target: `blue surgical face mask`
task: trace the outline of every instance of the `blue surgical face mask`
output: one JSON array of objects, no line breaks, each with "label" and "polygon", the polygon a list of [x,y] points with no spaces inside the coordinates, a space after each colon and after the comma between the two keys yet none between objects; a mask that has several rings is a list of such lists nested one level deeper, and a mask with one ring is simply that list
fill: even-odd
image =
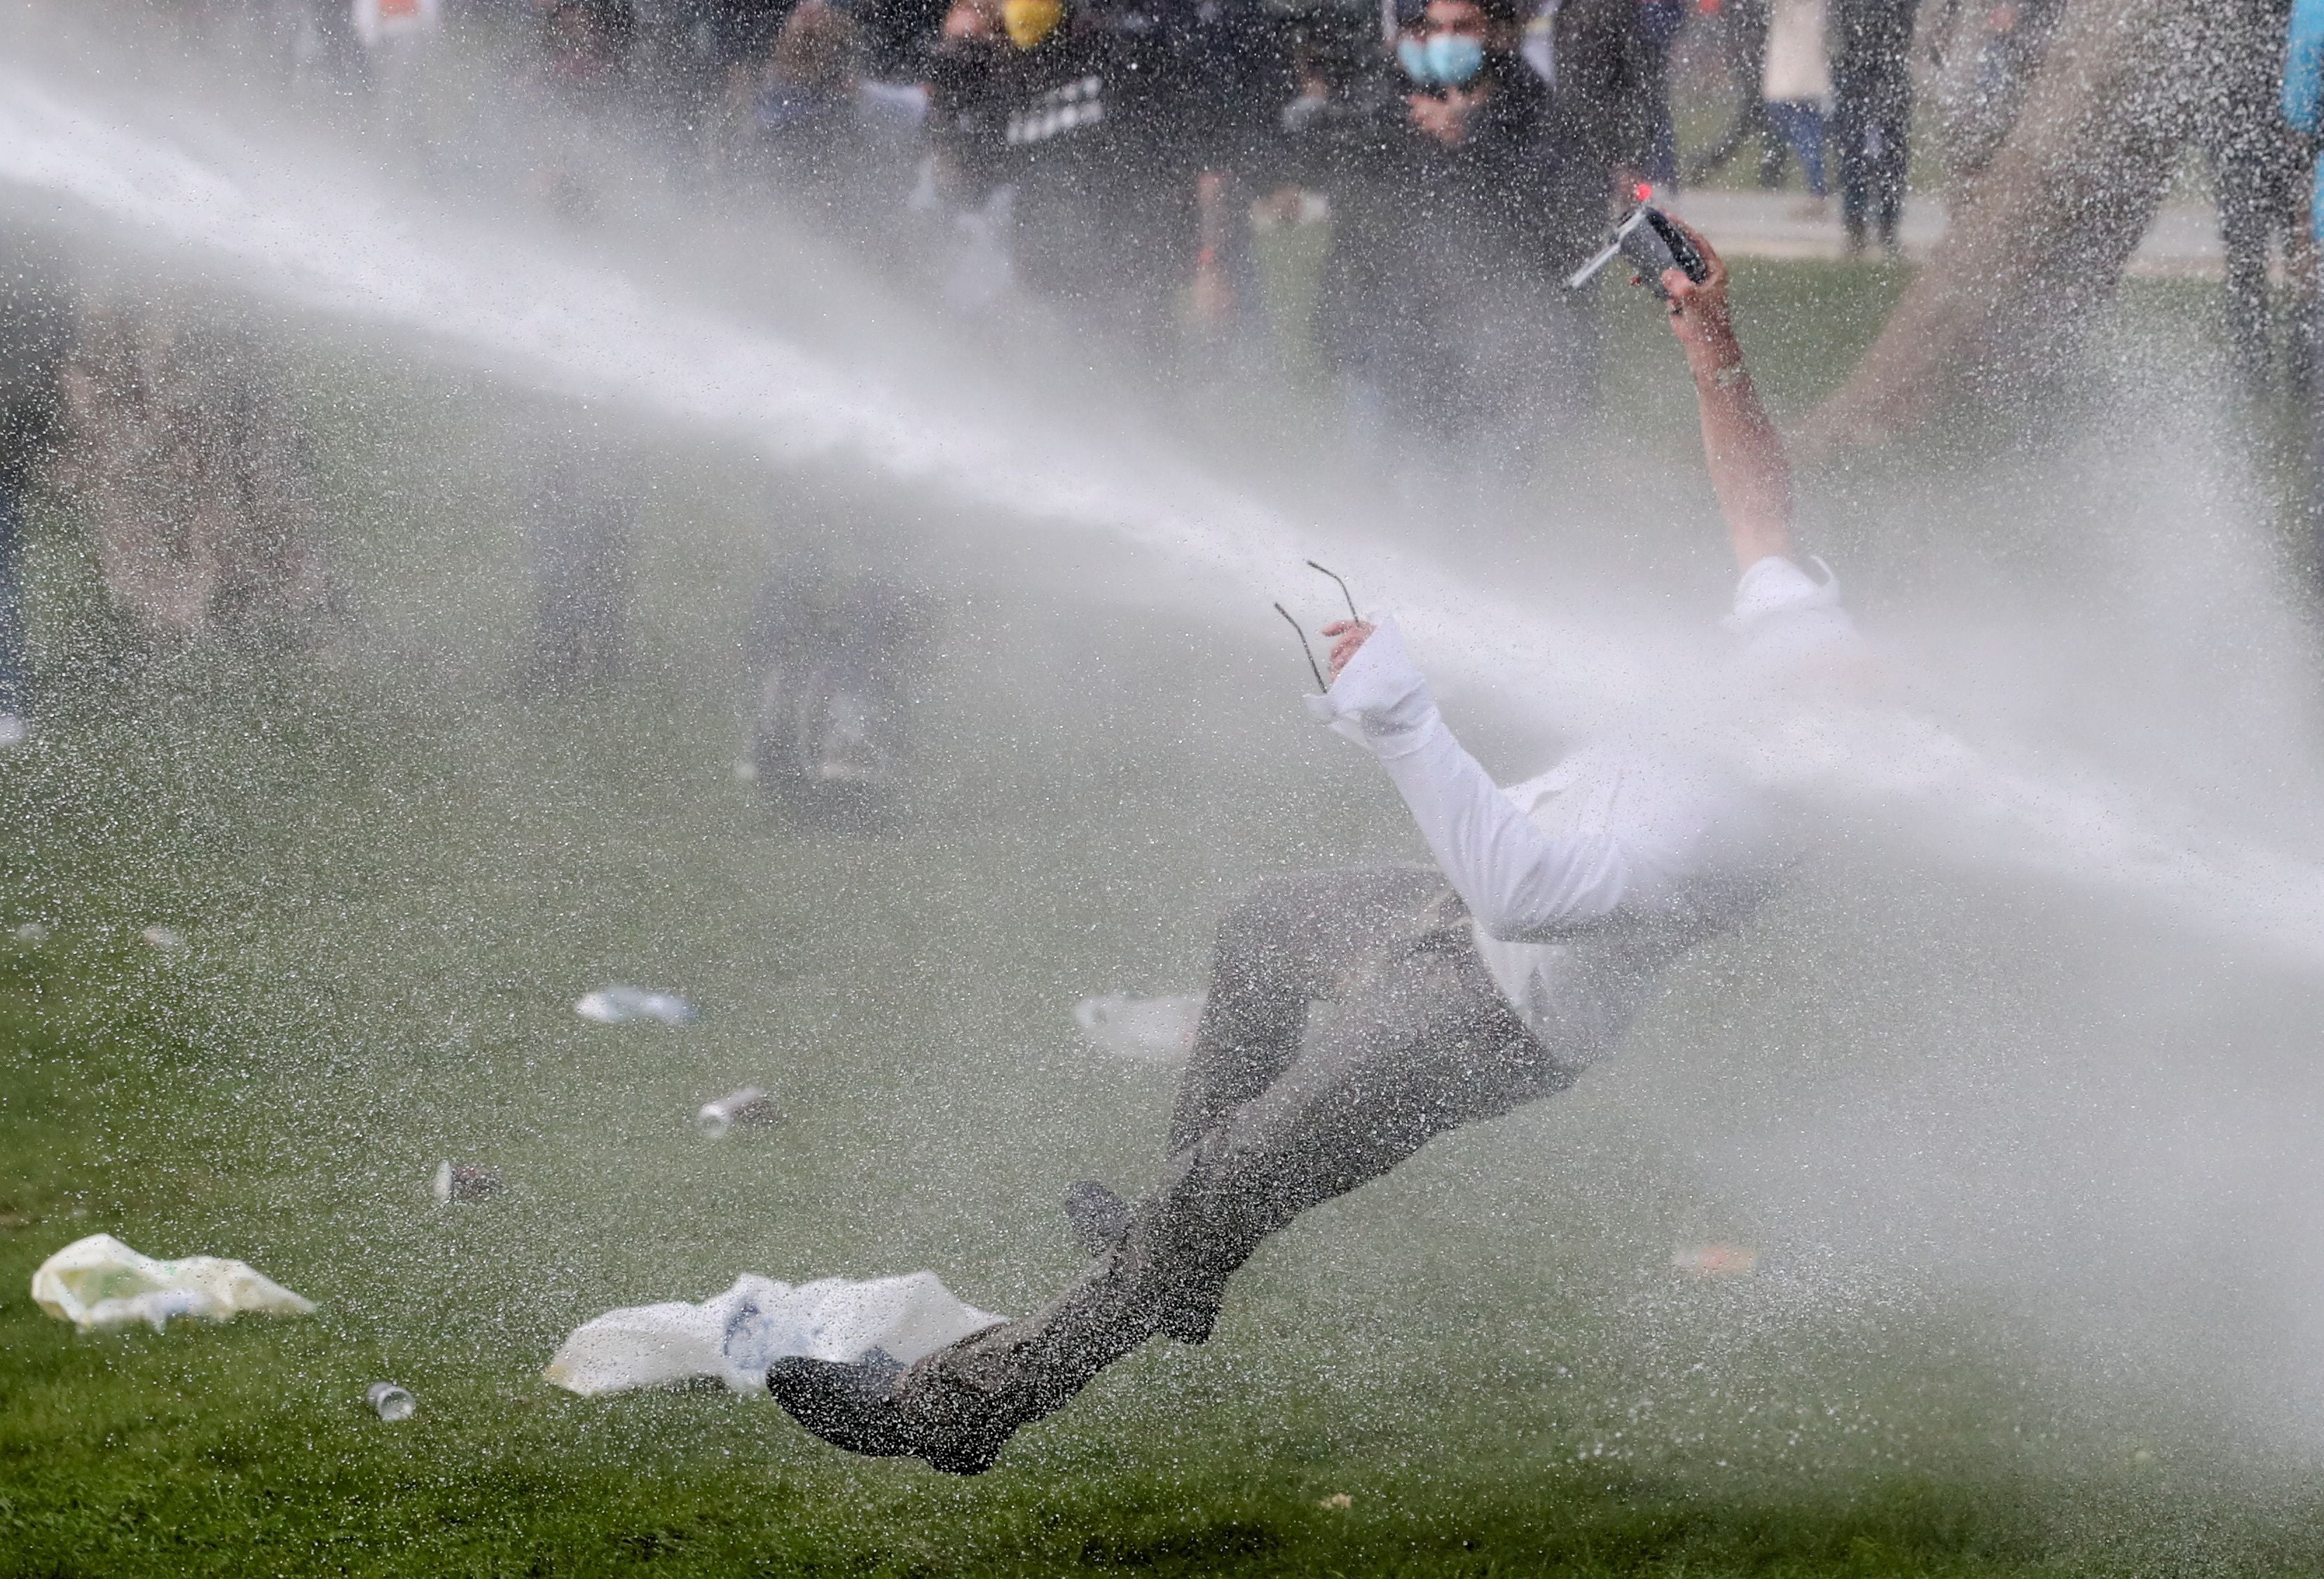
[{"label": "blue surgical face mask", "polygon": [[1485,53],[1481,42],[1472,37],[1438,32],[1423,41],[1407,37],[1399,40],[1397,47],[1397,60],[1407,76],[1423,87],[1462,87],[1475,78],[1481,69]]},{"label": "blue surgical face mask", "polygon": [[1428,38],[1425,46],[1426,63],[1435,84],[1446,87],[1463,87],[1479,74],[1484,61],[1484,48],[1480,40],[1460,34],[1438,33]]}]

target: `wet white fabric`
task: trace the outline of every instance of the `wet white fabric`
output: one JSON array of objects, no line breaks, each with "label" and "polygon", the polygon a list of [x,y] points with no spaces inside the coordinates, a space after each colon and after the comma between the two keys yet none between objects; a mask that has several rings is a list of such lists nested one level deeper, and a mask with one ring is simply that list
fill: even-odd
[{"label": "wet white fabric", "polygon": [[1006,1318],[962,1303],[930,1270],[865,1282],[830,1278],[796,1286],[745,1273],[726,1292],[699,1304],[674,1302],[612,1310],[576,1329],[560,1347],[543,1374],[547,1380],[586,1398],[712,1377],[738,1391],[763,1391],[769,1367],[777,1359],[796,1355],[844,1362],[858,1362],[877,1349],[906,1364]]},{"label": "wet white fabric", "polygon": [[305,1316],[316,1308],[310,1301],[272,1282],[242,1261],[204,1255],[166,1261],[141,1254],[108,1233],[86,1236],[53,1254],[36,1270],[32,1279],[32,1296],[44,1312],[88,1331],[114,1329],[144,1323],[160,1331],[175,1316],[221,1323],[244,1312]]},{"label": "wet white fabric", "polygon": [[1769,10],[1761,90],[1764,101],[1812,104],[1829,113],[1834,94],[1827,41],[1828,0],[1775,0]]},{"label": "wet white fabric", "polygon": [[[1451,734],[1393,622],[1385,618],[1323,696],[1308,698],[1314,715],[1376,754],[1404,799],[1441,871],[1471,910],[1480,954],[1499,986],[1545,1047],[1578,1065],[1609,1051],[1670,956],[1750,913],[1789,854],[1758,794],[1727,765],[1664,741],[1613,740],[1583,747],[1542,775],[1503,790]],[[1770,677],[1854,642],[1854,630],[1828,571],[1821,582],[1787,559],[1763,559],[1744,572],[1727,627],[1744,641],[1743,668]]]}]

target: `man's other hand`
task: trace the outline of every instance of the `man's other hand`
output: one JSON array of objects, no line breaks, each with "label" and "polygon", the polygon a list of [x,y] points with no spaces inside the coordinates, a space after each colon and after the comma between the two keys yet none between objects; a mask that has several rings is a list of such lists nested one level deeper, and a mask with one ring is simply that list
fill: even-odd
[{"label": "man's other hand", "polygon": [[1329,678],[1335,681],[1348,662],[1351,660],[1376,628],[1372,623],[1351,620],[1336,622],[1323,626],[1321,633],[1325,637],[1335,638],[1329,658]]}]

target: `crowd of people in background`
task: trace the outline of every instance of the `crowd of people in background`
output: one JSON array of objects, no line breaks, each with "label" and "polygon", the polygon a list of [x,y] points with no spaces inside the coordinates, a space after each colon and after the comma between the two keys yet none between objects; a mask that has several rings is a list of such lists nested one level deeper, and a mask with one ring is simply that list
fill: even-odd
[{"label": "crowd of people in background", "polygon": [[[2066,0],[114,0],[293,94],[355,109],[382,146],[438,161],[428,84],[475,61],[540,125],[521,182],[554,222],[586,225],[608,211],[607,171],[643,169],[667,190],[784,213],[965,319],[1026,306],[1127,350],[1126,362],[1171,367],[1194,351],[1296,337],[1330,373],[1351,460],[1397,455],[1469,482],[1520,483],[1548,437],[1585,425],[1600,404],[1601,313],[1564,280],[1629,205],[1753,158],[1762,188],[1800,180],[1803,218],[1835,220],[1848,254],[1900,256],[1916,124],[1940,134],[1921,157],[1953,182],[1977,180],[2024,101]],[[0,446],[0,741],[21,738],[28,713],[18,540],[37,462],[81,511],[115,605],[155,638],[312,617],[337,596],[310,523],[316,507],[300,429],[262,345],[229,318],[24,285],[11,290]],[[2290,52],[2246,63],[2257,115],[2224,106],[2202,138],[2224,218],[2231,340],[2248,366],[2269,359],[2271,245],[2305,268],[2309,215],[2300,126],[2313,137],[2324,72],[2323,5]],[[632,500],[609,464],[550,466],[532,526],[544,679],[586,678],[618,668]],[[1272,225],[1328,217],[1305,324],[1268,323],[1259,238]],[[805,672],[797,633],[831,622],[761,619],[766,665]],[[1711,135],[1687,89],[1723,68],[1732,120]],[[876,631],[830,637],[834,673],[885,647]],[[834,733],[829,717],[769,727],[768,737]],[[841,590],[791,604],[829,610],[864,602]]]},{"label": "crowd of people in background", "polygon": [[[529,36],[523,88],[543,106],[620,123],[682,184],[761,196],[859,244],[885,267],[918,267],[956,309],[1017,296],[1054,306],[1148,356],[1234,340],[1262,308],[1252,230],[1287,215],[1329,213],[1332,235],[1309,338],[1345,388],[1352,429],[1444,426],[1448,411],[1497,452],[1513,425],[1554,425],[1592,404],[1599,353],[1589,303],[1554,290],[1642,189],[1672,190],[1683,174],[1673,49],[1693,35],[1723,40],[1751,120],[1776,126],[1818,198],[1832,166],[1849,246],[1896,253],[1910,150],[1914,0],[182,0],[300,82],[372,102],[386,123],[406,114],[417,60],[477,36]],[[540,195],[558,212],[586,217],[601,162],[570,145],[540,160]]]},{"label": "crowd of people in background", "polygon": [[[1747,153],[1763,188],[1803,188],[1793,220],[1831,221],[1849,255],[1903,256],[1908,186],[1975,182],[2024,105],[2067,0],[110,0],[168,13],[294,88],[367,105],[385,143],[429,153],[420,83],[450,55],[512,61],[512,95],[563,119],[530,153],[534,196],[556,214],[586,221],[601,203],[612,139],[678,188],[768,203],[816,223],[957,310],[1030,300],[1098,327],[1148,364],[1290,336],[1336,376],[1359,453],[1381,431],[1442,431],[1450,411],[1480,452],[1591,408],[1599,353],[1591,304],[1549,290],[1639,193],[1704,184]],[[2272,45],[2221,97],[2200,134],[2227,242],[2231,341],[2247,367],[2267,362],[2270,249],[2305,245],[2305,157],[2273,106],[2284,57]],[[1253,226],[1328,214],[1329,253],[1309,323],[1268,325]],[[2292,0],[2221,0],[2273,13],[2280,45]],[[1704,136],[1706,93],[1732,107],[1725,130]]]}]

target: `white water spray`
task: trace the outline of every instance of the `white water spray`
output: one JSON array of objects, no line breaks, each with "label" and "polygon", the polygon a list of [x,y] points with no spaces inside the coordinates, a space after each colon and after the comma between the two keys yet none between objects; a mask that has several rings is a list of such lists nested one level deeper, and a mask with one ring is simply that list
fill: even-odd
[{"label": "white water spray", "polygon": [[[623,275],[507,235],[459,235],[448,220],[423,225],[382,189],[315,161],[271,157],[211,130],[200,140],[155,134],[98,105],[9,69],[0,71],[0,186],[51,216],[231,272],[244,287],[347,322],[410,334],[438,351],[534,384],[748,436],[778,461],[842,453],[879,472],[941,487],[964,503],[1098,533],[1158,555],[1182,570],[1186,589],[1229,588],[1252,606],[1308,554],[1330,551],[1334,535],[1305,531],[1177,461],[1113,436],[1028,439],[1036,424],[1001,425],[926,402],[739,322],[651,294]],[[2110,891],[2154,913],[2310,967],[2324,966],[2324,867],[2246,842],[2210,835],[2153,797],[2092,774],[2070,782],[2005,766],[1937,725],[1892,712],[1864,709],[1803,715],[1742,752],[1763,778],[1893,819],[1938,847]],[[1633,629],[1478,591],[1411,554],[1365,544],[1364,554],[1436,668],[1476,679],[1529,673],[1564,725],[1587,730],[1688,690]]]}]

